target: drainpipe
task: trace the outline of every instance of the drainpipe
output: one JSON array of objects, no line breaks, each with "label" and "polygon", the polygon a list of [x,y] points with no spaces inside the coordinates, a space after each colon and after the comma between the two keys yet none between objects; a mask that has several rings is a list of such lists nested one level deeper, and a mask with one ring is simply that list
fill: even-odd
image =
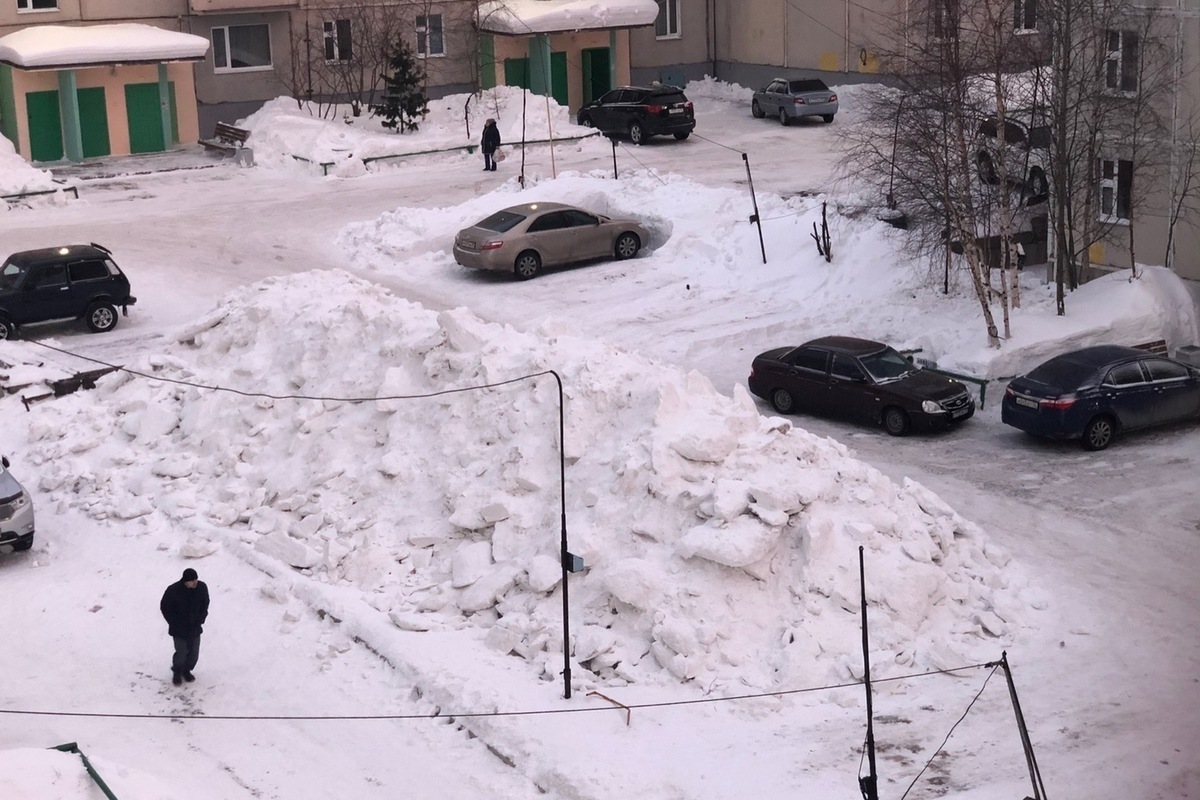
[{"label": "drainpipe", "polygon": [[850,36],[850,7],[849,0],[845,0],[844,22],[845,26],[844,51],[843,72],[848,74],[849,70]]},{"label": "drainpipe", "polygon": [[610,56],[609,62],[610,68],[609,84],[611,89],[621,85],[618,81],[618,75],[617,62],[618,58],[617,33],[617,29],[610,29],[610,40],[609,44]]},{"label": "drainpipe", "polygon": [[788,3],[785,3],[783,7],[783,67],[785,70],[789,68],[789,28]]},{"label": "drainpipe", "polygon": [[168,64],[160,62],[157,66],[158,76],[158,87],[160,102],[160,109],[164,146],[164,151],[171,149],[174,142],[172,128],[172,119],[170,103],[168,72]]}]

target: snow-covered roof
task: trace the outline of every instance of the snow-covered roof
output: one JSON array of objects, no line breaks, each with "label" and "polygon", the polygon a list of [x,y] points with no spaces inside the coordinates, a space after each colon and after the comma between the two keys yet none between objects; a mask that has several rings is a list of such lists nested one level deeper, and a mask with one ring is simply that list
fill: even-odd
[{"label": "snow-covered roof", "polygon": [[655,0],[493,0],[480,6],[480,26],[486,32],[514,35],[521,35],[596,29],[608,29],[644,26],[654,23],[659,9]]},{"label": "snow-covered roof", "polygon": [[64,68],[80,66],[195,60],[203,59],[210,44],[205,37],[134,23],[122,23],[79,27],[47,25],[31,27],[0,37],[0,62],[27,69],[48,68]]}]

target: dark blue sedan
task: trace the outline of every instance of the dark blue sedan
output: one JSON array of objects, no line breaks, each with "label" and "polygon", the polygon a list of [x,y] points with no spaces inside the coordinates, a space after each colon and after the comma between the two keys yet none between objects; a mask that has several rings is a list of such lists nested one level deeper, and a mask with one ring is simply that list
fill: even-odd
[{"label": "dark blue sedan", "polygon": [[1127,431],[1200,418],[1200,371],[1174,360],[1142,350],[1127,347],[1105,345],[1086,348],[1057,356],[1009,383],[1002,404],[1002,422],[1032,434],[1052,438],[1079,439],[1086,450],[1101,450],[1108,446],[1115,435]]}]

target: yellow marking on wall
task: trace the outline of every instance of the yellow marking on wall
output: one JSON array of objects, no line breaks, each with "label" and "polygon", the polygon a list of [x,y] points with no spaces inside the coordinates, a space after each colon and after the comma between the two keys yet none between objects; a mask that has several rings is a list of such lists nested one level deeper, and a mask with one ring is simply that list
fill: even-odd
[{"label": "yellow marking on wall", "polygon": [[1102,243],[1097,242],[1090,245],[1089,248],[1089,260],[1091,264],[1103,264],[1105,256],[1105,249]]},{"label": "yellow marking on wall", "polygon": [[819,69],[823,71],[838,71],[840,68],[840,60],[839,55],[835,52],[825,52],[821,54],[819,61]]}]

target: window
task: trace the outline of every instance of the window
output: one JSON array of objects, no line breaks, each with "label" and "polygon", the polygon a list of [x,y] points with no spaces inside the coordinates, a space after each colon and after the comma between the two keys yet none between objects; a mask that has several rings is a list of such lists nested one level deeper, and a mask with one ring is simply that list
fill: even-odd
[{"label": "window", "polygon": [[70,263],[68,270],[70,281],[75,282],[94,280],[107,279],[111,276],[105,261],[91,260]]},{"label": "window", "polygon": [[1189,376],[1187,368],[1174,362],[1161,359],[1152,359],[1143,362],[1149,373],[1151,381],[1179,381],[1186,380]]},{"label": "window", "polygon": [[949,40],[957,37],[958,30],[958,0],[934,0],[932,11],[932,32],[934,40]]},{"label": "window", "polygon": [[658,12],[655,23],[655,32],[656,38],[680,38],[679,11],[679,0],[657,0]]},{"label": "window", "polygon": [[58,5],[57,0],[17,0],[17,12],[40,11],[53,11],[58,9]]},{"label": "window", "polygon": [[350,20],[337,20],[323,22],[324,34],[324,49],[326,62],[348,62],[352,60],[351,30]]},{"label": "window", "polygon": [[445,55],[443,31],[443,18],[441,14],[416,16],[417,52],[419,57],[438,56]]},{"label": "window", "polygon": [[599,224],[599,220],[595,215],[580,211],[571,209],[564,212],[568,221],[568,227],[581,227],[594,226]]},{"label": "window", "polygon": [[550,212],[543,215],[532,222],[527,229],[527,233],[545,232],[569,227],[568,221],[564,212]]},{"label": "window", "polygon": [[1104,68],[1105,72],[1105,84],[1108,89],[1118,91],[1136,91],[1138,87],[1139,51],[1137,33],[1132,31],[1108,30],[1106,34],[1107,52]]},{"label": "window", "polygon": [[842,354],[834,353],[831,370],[832,377],[853,381],[865,381],[865,376],[861,368],[856,361],[849,356]]},{"label": "window", "polygon": [[1133,167],[1131,160],[1100,160],[1099,165],[1100,218],[1107,221],[1128,221],[1130,217]]},{"label": "window", "polygon": [[270,27],[266,24],[214,27],[212,32],[214,67],[216,71],[247,70],[262,70],[271,69]]},{"label": "window", "polygon": [[792,352],[786,359],[798,368],[825,373],[828,355],[827,351],[810,348],[800,348]]},{"label": "window", "polygon": [[1017,32],[1032,32],[1037,30],[1037,0],[1014,0],[1014,30]]},{"label": "window", "polygon": [[42,288],[62,286],[67,284],[67,276],[66,265],[61,263],[47,266],[34,274],[31,288]]},{"label": "window", "polygon": [[1137,361],[1115,367],[1110,372],[1104,384],[1114,386],[1130,386],[1146,382],[1141,369]]}]

